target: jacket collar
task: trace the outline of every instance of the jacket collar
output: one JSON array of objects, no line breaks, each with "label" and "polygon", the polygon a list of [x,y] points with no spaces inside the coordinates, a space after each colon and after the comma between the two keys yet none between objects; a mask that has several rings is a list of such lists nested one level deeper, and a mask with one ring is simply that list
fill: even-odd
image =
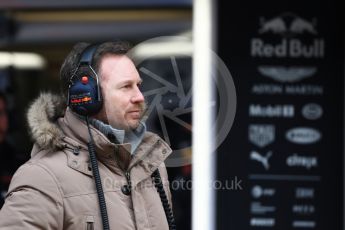
[{"label": "jacket collar", "polygon": [[[90,141],[90,137],[89,133],[88,128],[85,121],[73,114],[69,108],[67,108],[66,112],[64,117],[58,119],[58,124],[61,129],[65,135],[65,136],[70,137],[65,139],[66,142],[70,142],[70,138],[74,140],[79,144],[81,148],[87,149],[87,145]],[[114,150],[115,144],[111,143],[107,137],[94,127],[91,124],[90,127],[91,133],[94,141],[96,152],[101,156],[105,156]],[[73,142],[69,144],[74,144]]]},{"label": "jacket collar", "polygon": [[[52,150],[68,148],[72,149],[77,148],[88,151],[87,144],[89,141],[89,135],[86,123],[74,115],[69,109],[65,110],[63,99],[59,96],[48,93],[43,93],[37,98],[29,108],[27,116],[31,134],[37,146],[31,155],[33,156],[39,152],[38,149],[45,149]],[[109,141],[109,139],[98,130],[92,126],[90,126],[94,141],[98,159],[109,168],[118,172],[120,167],[123,171],[130,171],[134,174],[138,174],[134,182],[138,181],[139,175],[151,173],[161,165],[171,152],[170,147],[159,137],[154,133],[146,132],[141,143],[137,148],[133,157],[131,157],[129,144],[120,144],[116,145]],[[77,160],[81,158],[75,157],[72,152],[72,157],[69,157],[69,166],[82,164],[80,163],[74,164],[72,160]],[[114,151],[116,160],[117,165],[114,160]],[[85,165],[79,167],[85,169]]]},{"label": "jacket collar", "polygon": [[[145,178],[153,173],[164,161],[168,157],[172,151],[168,145],[157,135],[150,132],[146,132],[140,144],[133,155],[130,152],[130,144],[114,144],[101,132],[92,126],[90,126],[94,141],[98,159],[109,168],[116,173],[119,173],[119,168],[123,172],[127,171],[131,173],[132,181],[133,185],[135,185]],[[87,144],[89,140],[89,134],[87,128],[86,122],[79,119],[68,109],[67,110],[65,116],[59,119],[60,126],[68,138],[64,138],[66,142],[75,146],[77,142],[80,148],[86,149]],[[86,166],[78,166],[81,170],[86,171]],[[71,160],[71,162],[76,161],[75,157]],[[114,155],[115,157],[115,163],[114,160]]]}]

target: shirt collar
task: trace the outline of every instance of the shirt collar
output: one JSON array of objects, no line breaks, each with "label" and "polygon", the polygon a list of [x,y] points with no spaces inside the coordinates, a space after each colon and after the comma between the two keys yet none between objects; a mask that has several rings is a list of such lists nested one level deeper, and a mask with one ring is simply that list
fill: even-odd
[{"label": "shirt collar", "polygon": [[[116,143],[117,144],[122,144],[127,143],[131,144],[131,154],[133,154],[138,146],[141,142],[146,131],[146,126],[144,122],[140,121],[139,126],[134,130],[127,131],[123,130],[117,129],[108,124],[106,124],[99,120],[95,119],[90,119],[90,123],[112,141]],[[111,136],[115,136],[115,140],[111,140]]]}]

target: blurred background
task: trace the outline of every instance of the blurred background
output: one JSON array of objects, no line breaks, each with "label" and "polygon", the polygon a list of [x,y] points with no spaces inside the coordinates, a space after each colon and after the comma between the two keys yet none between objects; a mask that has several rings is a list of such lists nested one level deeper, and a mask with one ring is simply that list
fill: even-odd
[{"label": "blurred background", "polygon": [[[204,18],[205,22],[212,21],[215,62],[213,67],[214,75],[215,100],[212,109],[215,110],[217,131],[216,176],[213,186],[216,196],[216,229],[320,229],[344,230],[344,30],[344,2],[340,0],[301,2],[296,0],[264,1],[254,2],[246,0],[239,2],[213,1],[213,18]],[[17,167],[28,159],[32,144],[28,134],[25,114],[30,102],[42,91],[59,92],[59,70],[64,58],[76,42],[83,41],[93,43],[118,39],[130,41],[135,48],[137,67],[144,82],[142,90],[149,106],[147,121],[148,129],[157,133],[169,143],[174,152],[167,162],[173,200],[173,206],[178,229],[191,229],[191,159],[192,99],[193,11],[193,5],[198,0],[137,0],[133,1],[117,0],[71,0],[67,1],[19,0],[1,0],[0,8],[0,90],[6,97],[6,106],[0,101],[0,131],[1,147],[0,188],[3,196],[13,173]]]},{"label": "blurred background", "polygon": [[[25,116],[30,102],[43,91],[51,91],[59,94],[59,69],[64,59],[75,43],[83,41],[94,43],[116,40],[122,40],[129,41],[133,47],[142,44],[135,54],[138,58],[137,66],[144,81],[143,91],[150,108],[150,112],[147,118],[148,129],[160,134],[176,151],[176,157],[186,162],[169,167],[170,180],[174,180],[174,208],[177,222],[181,229],[190,229],[191,218],[190,189],[180,189],[179,180],[190,179],[191,132],[191,103],[192,5],[192,0],[177,0],[159,1],[155,0],[135,1],[115,1],[111,0],[93,1],[89,0],[51,1],[30,0],[32,1],[0,1],[0,90],[6,97],[6,108],[1,104],[2,100],[0,96],[0,122],[8,125],[1,125],[4,138],[0,138],[1,145],[0,150],[0,175],[1,205],[12,175],[19,166],[29,159],[32,143],[29,135]],[[180,97],[184,97],[183,104],[179,105]],[[172,112],[177,108],[181,108],[178,114]],[[153,50],[163,51],[158,53],[152,53]]]}]

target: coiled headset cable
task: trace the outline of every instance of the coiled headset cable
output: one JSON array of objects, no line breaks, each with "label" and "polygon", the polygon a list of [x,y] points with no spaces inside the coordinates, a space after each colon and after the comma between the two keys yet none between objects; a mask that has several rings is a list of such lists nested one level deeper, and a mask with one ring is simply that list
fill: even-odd
[{"label": "coiled headset cable", "polygon": [[96,188],[97,193],[99,202],[101,215],[102,219],[103,227],[104,230],[110,230],[109,225],[109,223],[107,211],[105,199],[99,172],[98,165],[96,157],[96,154],[94,142],[90,127],[88,115],[85,118],[87,125],[90,137],[90,141],[87,143],[88,147],[90,158],[92,170],[94,177]]},{"label": "coiled headset cable", "polygon": [[167,196],[165,192],[160,174],[158,169],[157,169],[152,173],[151,177],[152,177],[156,188],[159,194],[165,213],[169,227],[169,230],[176,230],[176,226],[175,221],[171,207],[168,200]]}]

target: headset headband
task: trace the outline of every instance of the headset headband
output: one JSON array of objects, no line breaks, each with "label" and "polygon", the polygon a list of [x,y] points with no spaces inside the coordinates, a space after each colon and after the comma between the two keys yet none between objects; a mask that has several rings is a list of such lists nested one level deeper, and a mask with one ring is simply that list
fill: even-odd
[{"label": "headset headband", "polygon": [[99,45],[92,44],[85,48],[85,49],[82,53],[79,63],[81,65],[87,65],[91,66],[93,58],[93,56],[98,46]]}]

